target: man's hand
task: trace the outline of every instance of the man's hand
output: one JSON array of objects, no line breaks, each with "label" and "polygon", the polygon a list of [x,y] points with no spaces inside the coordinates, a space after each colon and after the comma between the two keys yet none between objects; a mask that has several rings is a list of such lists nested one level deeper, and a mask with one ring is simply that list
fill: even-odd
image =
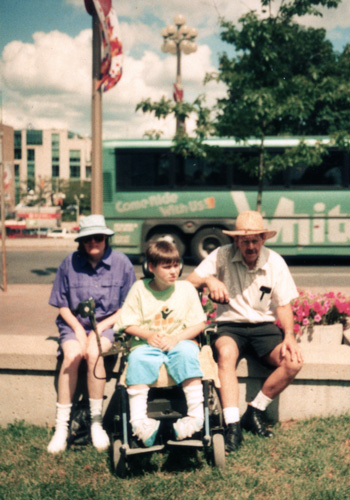
[{"label": "man's hand", "polygon": [[210,297],[213,301],[221,303],[228,303],[229,301],[229,293],[224,283],[222,282],[218,279],[214,277],[211,277],[207,279],[207,285],[209,290],[210,296]]},{"label": "man's hand", "polygon": [[296,341],[293,334],[286,334],[281,347],[281,357],[285,357],[288,351],[290,352],[291,360],[292,362],[295,358],[299,363],[303,362],[303,358],[302,351],[299,345]]}]

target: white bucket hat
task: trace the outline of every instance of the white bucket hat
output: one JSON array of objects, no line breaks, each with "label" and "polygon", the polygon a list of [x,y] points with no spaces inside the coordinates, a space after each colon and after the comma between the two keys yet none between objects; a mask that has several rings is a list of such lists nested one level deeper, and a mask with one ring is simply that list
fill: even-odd
[{"label": "white bucket hat", "polygon": [[114,232],[106,226],[105,219],[103,215],[92,215],[88,216],[80,217],[79,225],[80,227],[78,235],[75,239],[75,241],[78,241],[86,236],[90,236],[100,234],[110,236],[114,234]]},{"label": "white bucket hat", "polygon": [[239,214],[236,219],[235,229],[234,231],[224,230],[222,231],[223,233],[233,237],[236,236],[243,236],[259,234],[264,234],[266,239],[274,237],[278,232],[273,230],[268,230],[264,228],[264,224],[263,219],[260,213],[255,211],[247,211]]}]

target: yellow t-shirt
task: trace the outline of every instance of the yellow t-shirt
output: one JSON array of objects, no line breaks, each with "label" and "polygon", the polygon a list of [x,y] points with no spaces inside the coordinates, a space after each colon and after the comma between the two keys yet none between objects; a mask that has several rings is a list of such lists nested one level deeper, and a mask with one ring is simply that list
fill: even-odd
[{"label": "yellow t-shirt", "polygon": [[[174,285],[163,291],[155,291],[149,285],[152,279],[144,279],[136,282],[130,290],[119,314],[114,329],[118,334],[130,326],[138,326],[147,330],[171,335],[176,334],[189,327],[194,326],[206,320],[206,316],[204,312],[197,292],[193,285],[187,281],[176,281]],[[141,339],[133,336],[131,349],[147,342],[145,339]]]}]

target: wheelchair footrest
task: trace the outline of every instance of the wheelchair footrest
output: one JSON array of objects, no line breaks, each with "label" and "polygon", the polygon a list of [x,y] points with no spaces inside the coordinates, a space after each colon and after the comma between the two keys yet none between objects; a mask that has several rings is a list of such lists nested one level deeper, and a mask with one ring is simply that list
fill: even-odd
[{"label": "wheelchair footrest", "polygon": [[138,455],[144,453],[144,454],[149,453],[156,452],[164,450],[165,446],[166,445],[156,445],[150,447],[144,448],[138,447],[140,448],[130,448],[126,449],[125,453],[127,456],[134,455]]},{"label": "wheelchair footrest", "polygon": [[200,440],[188,439],[186,440],[178,441],[172,440],[168,440],[166,444],[169,446],[175,446],[192,447],[203,448],[203,442]]}]

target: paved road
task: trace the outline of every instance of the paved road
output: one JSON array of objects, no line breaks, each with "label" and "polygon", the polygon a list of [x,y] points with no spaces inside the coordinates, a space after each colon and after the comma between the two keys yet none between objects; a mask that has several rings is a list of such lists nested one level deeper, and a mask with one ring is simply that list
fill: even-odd
[{"label": "paved road", "polygon": [[[43,250],[24,250],[14,249],[8,252],[6,256],[7,264],[7,280],[9,284],[52,284],[54,280],[57,269],[62,260],[72,251],[72,248],[52,248]],[[344,259],[334,260],[331,265],[329,260],[307,261],[302,262],[295,259],[288,259],[290,269],[298,287],[345,287],[350,286],[350,267]],[[187,276],[194,268],[193,263],[187,261],[184,269],[183,276]],[[135,270],[138,277],[142,275],[141,267],[138,263],[134,262]]]},{"label": "paved road", "polygon": [[[68,253],[74,250],[75,246],[68,246],[58,243],[44,249],[42,247],[35,249],[28,247],[24,249],[12,248],[6,253],[7,264],[8,286],[7,292],[0,291],[0,334],[14,333],[28,335],[36,335],[57,336],[57,330],[54,322],[57,312],[54,308],[47,305],[52,285],[58,265]],[[304,262],[289,260],[290,267],[298,288],[305,289],[342,291],[350,296],[350,268],[344,260],[332,261]],[[194,267],[191,263],[186,263],[183,274],[184,277],[190,273]],[[141,266],[135,264],[136,275],[141,277]]]}]

